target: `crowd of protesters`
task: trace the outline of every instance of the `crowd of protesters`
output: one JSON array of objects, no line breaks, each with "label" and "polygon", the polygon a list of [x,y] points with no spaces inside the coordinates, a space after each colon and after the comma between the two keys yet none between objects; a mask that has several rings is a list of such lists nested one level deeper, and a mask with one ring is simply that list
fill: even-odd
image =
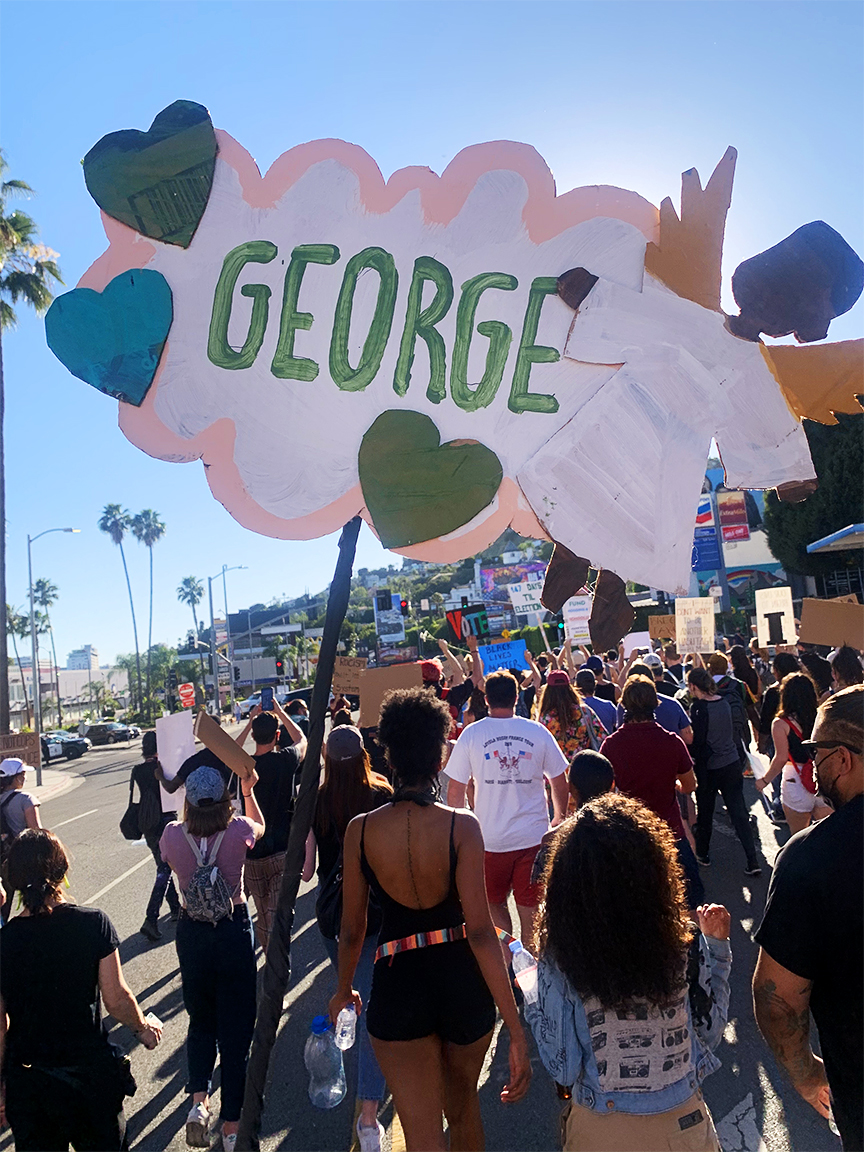
[{"label": "crowd of protesters", "polygon": [[[565,1105],[560,1129],[565,1150],[720,1148],[701,1089],[727,1022],[731,955],[727,909],[704,901],[716,800],[721,796],[752,879],[764,869],[744,791],[749,775],[771,819],[792,836],[776,859],[760,927],[753,992],[756,1023],[800,1096],[838,1127],[845,1151],[862,1149],[864,895],[862,891],[864,692],[861,655],[845,646],[826,658],[810,651],[760,652],[757,646],[725,642],[709,655],[679,653],[673,644],[629,653],[564,649],[528,660],[528,670],[485,668],[475,640],[463,656],[441,642],[441,659],[422,661],[423,687],[388,694],[374,732],[354,727],[350,701],[334,696],[303,880],[318,879],[316,912],[322,945],[336,972],[331,1018],[350,1005],[359,1013],[356,1135],[361,1152],[380,1152],[384,1133],[378,1114],[389,1091],[410,1149],[483,1148],[478,1082],[499,1014],[509,1041],[509,1077],[500,1097],[506,1105],[525,1097],[531,1077],[528,1029]],[[144,809],[185,783],[183,813],[155,811],[141,828],[157,867],[141,933],[156,943],[163,900],[177,923],[176,945],[187,1019],[187,1144],[210,1146],[212,1073],[221,1066],[221,1147],[235,1148],[256,1007],[256,944],[267,949],[305,750],[305,717],[274,704],[272,713],[256,709],[236,740],[254,742],[255,771],[243,781],[205,748],[167,780],[152,732],[143,737],[143,761],[131,775]],[[60,840],[40,826],[37,801],[23,790],[25,765],[8,759],[0,767],[4,895],[0,1018],[6,1113],[18,1148],[126,1148],[122,1103],[129,1071],[107,1042],[98,1003],[153,1048],[162,1030],[145,1020],[121,973],[114,927],[97,909],[78,908],[63,895],[68,858]],[[537,956],[537,989],[525,997],[515,981],[509,945],[519,939]],[[810,1048],[810,1017],[818,1030],[822,1057]],[[254,934],[246,893],[255,899]],[[20,911],[8,919],[16,892]]]}]

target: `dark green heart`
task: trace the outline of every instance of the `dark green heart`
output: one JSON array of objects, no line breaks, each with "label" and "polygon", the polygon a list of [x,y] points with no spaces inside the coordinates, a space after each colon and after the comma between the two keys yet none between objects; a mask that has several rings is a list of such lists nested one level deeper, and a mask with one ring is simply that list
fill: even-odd
[{"label": "dark green heart", "polygon": [[206,208],[212,184],[217,147],[213,126],[207,108],[189,101],[176,101],[158,114],[147,132],[131,129],[114,132],[104,137],[87,153],[83,163],[86,186],[97,204],[107,214],[148,237],[187,248]]},{"label": "dark green heart", "polygon": [[382,544],[389,548],[402,547],[430,540],[460,528],[491,503],[501,483],[503,472],[499,459],[493,451],[479,443],[440,443],[440,433],[429,416],[409,411],[390,410],[382,413],[364,435],[359,452],[359,476],[365,502]]}]

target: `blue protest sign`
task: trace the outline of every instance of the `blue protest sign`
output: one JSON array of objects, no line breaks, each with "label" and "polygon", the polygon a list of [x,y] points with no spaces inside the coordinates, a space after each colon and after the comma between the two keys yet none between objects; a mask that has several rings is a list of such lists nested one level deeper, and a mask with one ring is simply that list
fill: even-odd
[{"label": "blue protest sign", "polygon": [[483,662],[484,673],[487,675],[501,668],[513,668],[523,670],[531,670],[526,658],[526,643],[524,639],[515,641],[479,646],[478,650]]}]

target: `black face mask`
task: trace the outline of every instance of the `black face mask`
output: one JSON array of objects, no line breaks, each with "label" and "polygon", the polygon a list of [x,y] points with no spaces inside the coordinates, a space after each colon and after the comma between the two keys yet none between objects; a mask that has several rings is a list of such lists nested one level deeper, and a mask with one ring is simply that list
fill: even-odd
[{"label": "black face mask", "polygon": [[836,786],[838,777],[836,774],[832,780],[826,780],[820,772],[820,768],[824,765],[827,770],[827,762],[842,752],[842,748],[838,747],[831,756],[826,756],[815,771],[818,788],[817,792],[820,797],[828,801],[836,811],[843,805],[843,801]]}]

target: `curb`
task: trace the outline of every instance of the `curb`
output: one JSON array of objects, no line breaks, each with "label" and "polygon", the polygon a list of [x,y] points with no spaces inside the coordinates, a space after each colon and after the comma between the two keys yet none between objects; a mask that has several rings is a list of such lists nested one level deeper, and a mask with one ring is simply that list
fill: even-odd
[{"label": "curb", "polygon": [[43,786],[29,789],[38,801],[42,804],[59,797],[80,786],[84,781],[84,777],[77,773],[69,773],[48,769],[43,769]]}]

